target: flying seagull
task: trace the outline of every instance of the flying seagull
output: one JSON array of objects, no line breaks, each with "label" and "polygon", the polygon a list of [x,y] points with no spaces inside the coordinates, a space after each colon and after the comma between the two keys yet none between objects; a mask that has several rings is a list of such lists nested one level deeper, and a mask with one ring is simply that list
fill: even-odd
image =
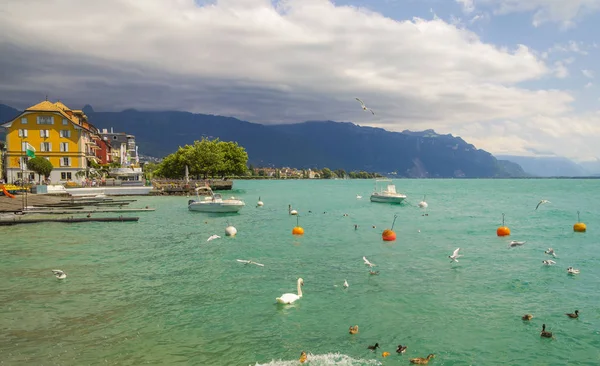
[{"label": "flying seagull", "polygon": [[544,200],[542,200],[537,204],[536,209],[537,210],[539,206],[546,203],[550,203],[550,201],[546,200],[542,199]]},{"label": "flying seagull", "polygon": [[452,261],[457,262],[459,261],[456,259],[463,256],[458,254],[458,253],[460,249],[461,248],[456,248],[451,256],[448,256]]},{"label": "flying seagull", "polygon": [[367,264],[370,268],[371,267],[375,266],[375,264],[371,263],[368,259],[367,260],[365,256],[363,256],[363,260],[366,266]]},{"label": "flying seagull", "polygon": [[375,114],[372,109],[366,107],[366,106],[362,100],[358,98],[354,98],[360,103],[363,110],[366,111],[370,111],[373,115]]},{"label": "flying seagull", "polygon": [[207,242],[215,239],[221,238],[221,237],[215,234],[216,235],[211,235],[207,240]]},{"label": "flying seagull", "polygon": [[254,264],[258,266],[264,266],[264,264],[262,264],[249,260],[245,260],[237,259],[238,262],[248,264]]},{"label": "flying seagull", "polygon": [[52,270],[57,279],[65,279],[67,276],[65,272],[59,269],[54,269],[56,270]]},{"label": "flying seagull", "polygon": [[514,240],[509,243],[509,247],[514,247],[524,245],[524,243],[527,241],[514,241]]}]

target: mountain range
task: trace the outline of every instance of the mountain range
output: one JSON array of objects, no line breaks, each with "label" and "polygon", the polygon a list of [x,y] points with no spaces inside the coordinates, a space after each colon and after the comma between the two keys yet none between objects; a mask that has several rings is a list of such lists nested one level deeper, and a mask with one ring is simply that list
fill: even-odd
[{"label": "mountain range", "polygon": [[587,177],[600,175],[600,161],[593,161],[577,163],[565,157],[535,157],[506,155],[496,155],[497,158],[510,161],[520,165],[525,172],[533,176],[542,177]]},{"label": "mountain range", "polygon": [[[523,177],[528,175],[517,163],[497,159],[489,152],[479,149],[460,138],[449,134],[439,134],[432,130],[392,132],[379,128],[360,126],[349,122],[313,121],[293,124],[265,125],[243,121],[235,118],[175,111],[140,111],[129,109],[119,112],[96,112],[89,104],[82,109],[98,129],[110,129],[135,135],[140,154],[162,157],[174,152],[179,147],[205,137],[237,142],[247,150],[250,164],[257,166],[270,166],[320,169],[326,167],[333,169],[358,170],[381,173],[385,175],[394,174],[400,177],[433,178],[462,177],[472,178],[511,177]],[[6,122],[18,115],[19,111],[6,105],[0,105],[0,121]]]}]

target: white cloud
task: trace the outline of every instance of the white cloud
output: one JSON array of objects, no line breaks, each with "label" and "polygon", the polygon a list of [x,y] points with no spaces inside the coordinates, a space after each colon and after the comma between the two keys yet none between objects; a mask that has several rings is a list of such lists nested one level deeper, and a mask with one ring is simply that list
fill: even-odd
[{"label": "white cloud", "polygon": [[600,10],[600,0],[478,0],[476,3],[478,7],[483,6],[493,6],[495,14],[506,14],[518,12],[534,12],[532,22],[534,26],[538,26],[544,23],[549,22],[560,23],[563,28],[568,28],[574,26],[576,21],[585,16]]},{"label": "white cloud", "polygon": [[581,70],[583,75],[588,78],[592,79],[594,78],[594,74],[593,71],[585,69],[584,69],[582,70]]},{"label": "white cloud", "polygon": [[470,13],[474,11],[475,10],[474,1],[475,0],[456,0],[457,3],[461,5],[464,12],[466,13]]},{"label": "white cloud", "polygon": [[[57,2],[38,2],[34,8],[26,1],[6,3],[0,15],[0,96],[9,101],[43,91],[81,105],[89,103],[99,110],[126,108],[173,109],[234,116],[261,123],[292,122],[329,119],[382,127],[392,130],[435,128],[438,132],[460,134],[468,141],[477,142],[477,147],[496,152],[496,135],[484,131],[492,126],[502,132],[504,141],[533,141],[498,120],[543,131],[534,138],[539,144],[554,143],[552,131],[543,129],[552,119],[570,118],[572,96],[566,91],[525,89],[520,83],[564,75],[566,60],[551,67],[526,46],[518,45],[511,50],[483,43],[476,34],[438,19],[426,20],[396,21],[364,8],[337,6],[327,0],[286,0],[273,4],[271,0],[220,0],[200,8],[193,0],[107,0],[100,2],[63,1]],[[354,97],[361,97],[376,112],[375,116],[361,112]],[[583,148],[573,135],[571,155]]]},{"label": "white cloud", "polygon": [[585,86],[585,88],[590,88],[594,85],[593,84],[592,82],[588,82]]}]

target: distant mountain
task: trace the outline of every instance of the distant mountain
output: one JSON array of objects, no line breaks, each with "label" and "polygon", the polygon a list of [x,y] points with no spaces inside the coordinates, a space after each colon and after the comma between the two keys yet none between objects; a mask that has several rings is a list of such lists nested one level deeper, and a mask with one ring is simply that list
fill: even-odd
[{"label": "distant mountain", "polygon": [[247,150],[250,163],[256,166],[288,166],[298,168],[324,168],[352,170],[362,170],[386,174],[394,172],[403,177],[500,177],[527,176],[518,165],[500,161],[487,152],[476,148],[459,137],[438,134],[431,130],[416,132],[410,131],[390,132],[380,128],[364,127],[347,122],[313,121],[295,124],[277,125],[263,125],[239,120],[235,118],[173,111],[139,111],[131,109],[120,112],[96,112],[88,104],[84,110],[92,123],[99,129],[110,129],[135,135],[140,153],[161,158],[175,151],[179,147],[205,137],[237,142]]},{"label": "distant mountain", "polygon": [[595,160],[597,161],[589,161],[581,162],[578,164],[591,174],[595,176],[596,176],[600,175],[600,160]]},{"label": "distant mountain", "polygon": [[[13,119],[20,114],[20,111],[18,110],[3,104],[0,104],[0,125],[4,123]],[[5,139],[5,131],[3,131],[0,127],[0,141],[4,141]]]},{"label": "distant mountain", "polygon": [[533,157],[506,155],[496,155],[497,158],[513,162],[521,166],[526,173],[539,177],[575,177],[588,176],[592,175],[587,169],[569,159],[562,157]]}]

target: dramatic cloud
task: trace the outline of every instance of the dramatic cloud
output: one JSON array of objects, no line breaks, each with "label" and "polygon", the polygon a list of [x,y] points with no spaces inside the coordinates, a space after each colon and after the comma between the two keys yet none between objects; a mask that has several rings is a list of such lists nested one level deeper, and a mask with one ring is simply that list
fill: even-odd
[{"label": "dramatic cloud", "polygon": [[[479,147],[492,152],[526,153],[531,145],[541,150],[552,148],[558,153],[573,157],[589,151],[576,140],[583,135],[570,133],[569,147],[555,146],[554,130],[547,127],[559,121],[576,123],[581,131],[599,133],[585,123],[597,123],[596,116],[579,119],[570,115],[573,97],[566,91],[528,89],[521,86],[526,82],[566,76],[565,62],[549,65],[523,44],[508,49],[486,44],[474,32],[459,28],[440,19],[396,21],[364,8],[337,6],[326,0],[220,0],[205,4],[191,0],[107,0],[95,2],[64,0],[53,2],[25,0],[6,3],[0,12],[0,102],[21,107],[35,103],[46,95],[80,107],[89,102],[98,110],[117,110],[131,108],[160,110],[169,109],[234,116],[259,123],[284,123],[326,119],[354,122],[393,130],[434,128],[437,132],[459,134]],[[361,97],[377,114],[363,113],[354,97]]]}]

